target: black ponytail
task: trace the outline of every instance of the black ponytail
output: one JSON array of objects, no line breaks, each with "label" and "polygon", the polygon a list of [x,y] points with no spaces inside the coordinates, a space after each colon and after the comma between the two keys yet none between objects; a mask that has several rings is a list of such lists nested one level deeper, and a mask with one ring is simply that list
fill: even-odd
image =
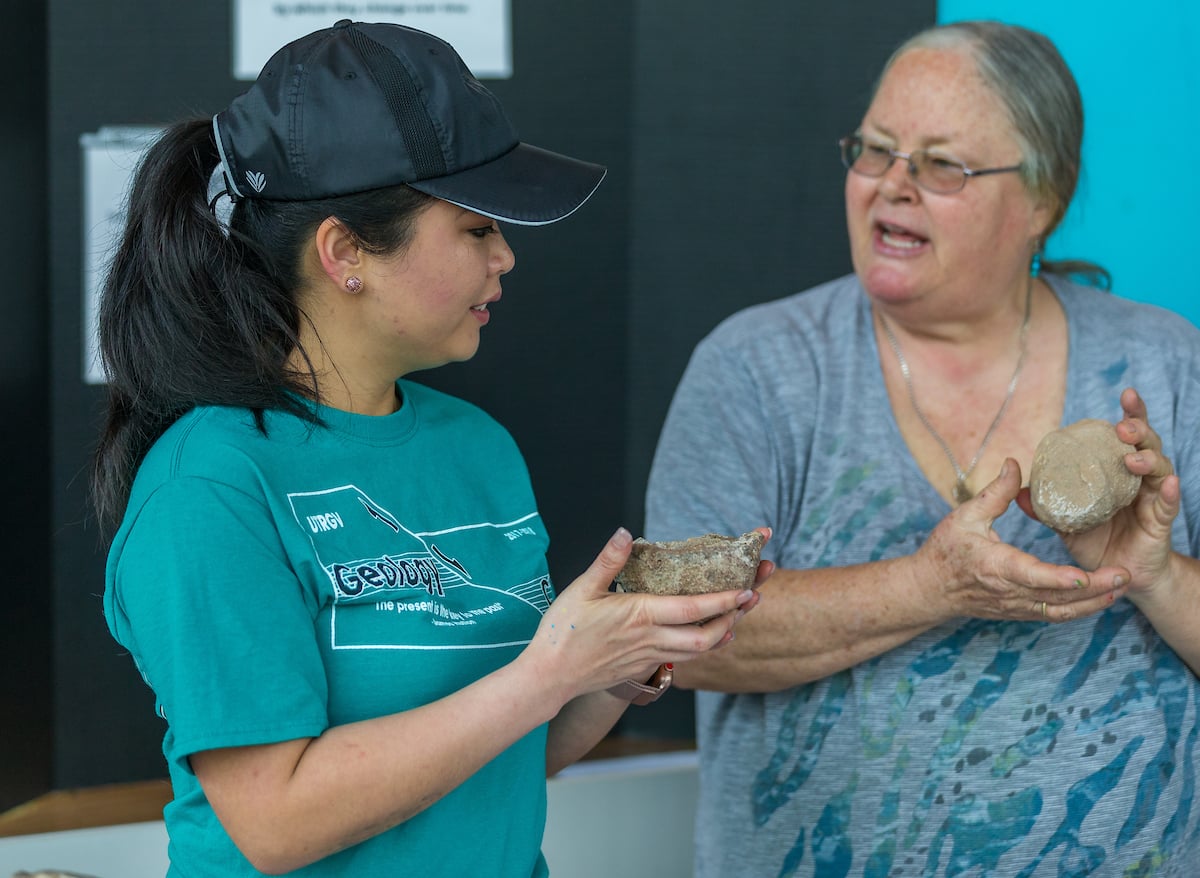
[{"label": "black ponytail", "polygon": [[293,351],[309,362],[298,335],[302,314],[295,295],[301,287],[301,254],[319,223],[333,215],[372,252],[394,252],[407,244],[416,214],[433,199],[404,186],[312,202],[238,201],[227,228],[217,222],[207,199],[208,180],[219,159],[209,119],[197,119],[174,125],[148,150],[133,181],[125,229],[102,290],[99,307],[99,350],[108,380],[108,410],[93,469],[93,500],[102,526],[111,533],[123,514],[136,470],[151,446],[177,418],[198,405],[236,406],[253,411],[260,429],[264,429],[263,410],[280,409],[314,422],[317,416],[303,398],[320,398],[313,371],[296,372],[289,364]]}]

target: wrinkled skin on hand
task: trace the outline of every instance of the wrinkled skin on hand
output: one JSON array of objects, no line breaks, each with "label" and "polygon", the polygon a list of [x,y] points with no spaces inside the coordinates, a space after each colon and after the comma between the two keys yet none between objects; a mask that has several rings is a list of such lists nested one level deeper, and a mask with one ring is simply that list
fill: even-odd
[{"label": "wrinkled skin on hand", "polygon": [[[1149,589],[1166,575],[1171,552],[1170,537],[1172,524],[1180,509],[1180,486],[1171,461],[1163,455],[1161,438],[1149,425],[1145,403],[1133,388],[1128,388],[1121,394],[1121,403],[1125,418],[1114,427],[1119,438],[1137,449],[1126,456],[1125,462],[1130,471],[1142,476],[1142,485],[1134,501],[1107,521],[1086,532],[1062,535],[1065,544],[1075,559],[1086,568],[1107,565],[1125,567],[1131,574],[1130,588],[1137,591]],[[1029,516],[1034,517],[1028,498],[1028,489],[1023,489],[1017,503]]]},{"label": "wrinkled skin on hand", "polygon": [[958,507],[939,523],[915,556],[933,571],[929,581],[940,584],[946,619],[961,616],[980,618],[1062,622],[1100,612],[1124,594],[1131,572],[1116,563],[1090,570],[1047,563],[1002,541],[991,525],[1022,492],[1028,501],[1028,489],[1021,490],[1021,469],[1015,460],[1007,459],[997,478],[970,500]]}]

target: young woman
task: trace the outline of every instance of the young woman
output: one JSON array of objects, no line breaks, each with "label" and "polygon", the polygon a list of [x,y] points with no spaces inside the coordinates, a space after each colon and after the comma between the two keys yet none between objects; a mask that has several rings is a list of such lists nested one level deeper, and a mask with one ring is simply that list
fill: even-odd
[{"label": "young woman", "polygon": [[758,601],[754,590],[654,599],[608,591],[629,553],[630,535],[619,529],[587,570],[556,598],[544,558],[548,541],[520,454],[506,431],[477,408],[400,377],[473,355],[514,259],[497,221],[544,224],[570,215],[600,183],[604,169],[521,143],[501,108],[442,40],[402,26],[340,23],[280,49],[248,92],[214,118],[177,124],[151,149],[135,181],[126,230],[101,302],[101,346],[110,381],[110,408],[94,475],[98,509],[117,528],[109,556],[105,608],[110,630],[136,661],[167,724],[164,746],[175,795],[166,812],[173,875],[461,875],[525,878],[547,874],[540,844],[545,815],[545,777],[583,755],[609,730],[631,699],[643,704],[669,686],[671,666],[729,642],[734,621]]}]

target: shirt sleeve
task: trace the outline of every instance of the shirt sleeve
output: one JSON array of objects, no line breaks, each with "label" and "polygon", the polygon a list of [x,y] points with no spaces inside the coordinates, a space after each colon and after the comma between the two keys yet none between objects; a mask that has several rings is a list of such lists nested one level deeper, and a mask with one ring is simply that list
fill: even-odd
[{"label": "shirt sleeve", "polygon": [[136,512],[115,558],[110,559],[110,624],[117,639],[130,650],[140,672],[154,691],[158,709],[169,725],[164,749],[169,760],[181,760],[200,750],[275,742],[319,735],[327,726],[327,682],[314,627],[317,599],[304,590],[290,567],[271,513],[262,501],[229,486],[198,478],[181,478],[160,486]]},{"label": "shirt sleeve", "polygon": [[778,471],[779,451],[775,443],[784,436],[770,429],[763,396],[746,359],[737,355],[737,348],[718,344],[711,337],[698,345],[677,388],[660,435],[648,483],[646,503],[646,537],[655,540],[682,539],[710,532],[737,535],[779,519],[780,495],[791,479]]},{"label": "shirt sleeve", "polygon": [[[1173,455],[1172,462],[1180,481],[1184,509],[1182,529],[1186,538],[1186,553],[1193,557],[1200,557],[1200,430],[1197,425],[1197,414],[1200,410],[1200,336],[1190,324],[1186,324],[1180,331],[1185,338],[1177,341],[1173,347],[1182,351],[1180,373],[1174,382],[1174,410],[1169,413],[1174,435],[1174,447],[1166,450]],[[1165,413],[1158,410],[1157,400],[1152,398],[1147,401],[1149,422],[1152,428],[1157,428],[1159,420]],[[1144,397],[1150,394],[1139,387]],[[1177,541],[1176,548],[1183,551]]]}]

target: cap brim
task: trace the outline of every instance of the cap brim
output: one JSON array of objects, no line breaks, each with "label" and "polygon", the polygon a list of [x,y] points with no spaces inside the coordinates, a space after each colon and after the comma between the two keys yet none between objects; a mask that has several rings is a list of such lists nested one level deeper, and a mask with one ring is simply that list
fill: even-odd
[{"label": "cap brim", "polygon": [[568,216],[584,204],[606,175],[606,167],[573,158],[524,143],[519,143],[513,149],[491,162],[446,176],[409,183],[412,188],[496,220],[523,225],[541,225],[555,222]]}]

